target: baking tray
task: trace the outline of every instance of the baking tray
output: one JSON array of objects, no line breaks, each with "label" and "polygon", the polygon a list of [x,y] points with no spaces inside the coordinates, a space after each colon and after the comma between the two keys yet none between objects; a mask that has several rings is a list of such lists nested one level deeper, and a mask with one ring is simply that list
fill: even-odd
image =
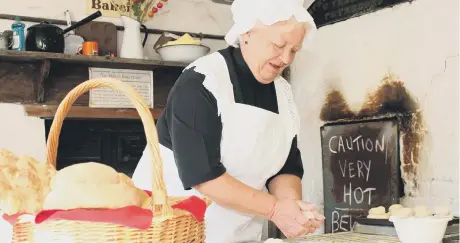
[{"label": "baking tray", "polygon": [[[387,219],[370,219],[365,216],[361,216],[363,217],[359,217],[355,218],[355,222],[357,222],[363,225],[384,226],[389,226],[394,227],[393,223]],[[459,224],[459,217],[454,217],[453,219],[448,222],[448,226],[455,224]]]},{"label": "baking tray", "polygon": [[443,243],[460,243],[460,239],[459,234],[454,235],[448,236],[443,239]]}]

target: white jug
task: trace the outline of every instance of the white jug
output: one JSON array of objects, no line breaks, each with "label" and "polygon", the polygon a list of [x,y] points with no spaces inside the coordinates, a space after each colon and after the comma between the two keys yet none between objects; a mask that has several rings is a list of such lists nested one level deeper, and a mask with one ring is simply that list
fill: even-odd
[{"label": "white jug", "polygon": [[141,24],[137,21],[129,17],[125,16],[121,16],[123,23],[124,27],[124,31],[121,50],[120,51],[120,58],[127,58],[144,59],[144,56],[142,43],[140,30]]}]

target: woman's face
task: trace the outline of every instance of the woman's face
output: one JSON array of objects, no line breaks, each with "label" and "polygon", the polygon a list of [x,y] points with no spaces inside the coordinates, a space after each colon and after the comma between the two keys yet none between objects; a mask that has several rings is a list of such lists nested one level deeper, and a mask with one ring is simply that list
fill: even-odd
[{"label": "woman's face", "polygon": [[255,77],[259,82],[267,84],[272,82],[275,78],[281,74],[284,69],[292,63],[296,54],[300,50],[306,31],[306,24],[297,22],[294,17],[288,20],[276,23],[270,26],[267,26],[259,22],[252,30],[245,34],[240,36],[240,47],[244,58]]}]

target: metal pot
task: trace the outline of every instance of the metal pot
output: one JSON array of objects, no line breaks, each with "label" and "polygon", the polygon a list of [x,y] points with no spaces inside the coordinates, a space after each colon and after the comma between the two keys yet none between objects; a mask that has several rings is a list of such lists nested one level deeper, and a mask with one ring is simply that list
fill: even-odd
[{"label": "metal pot", "polygon": [[38,24],[32,26],[27,29],[26,40],[25,42],[26,46],[26,51],[48,52],[59,53],[64,53],[65,45],[64,34],[81,26],[101,16],[102,15],[100,11],[98,11],[65,29],[64,30],[57,26],[45,21]]}]

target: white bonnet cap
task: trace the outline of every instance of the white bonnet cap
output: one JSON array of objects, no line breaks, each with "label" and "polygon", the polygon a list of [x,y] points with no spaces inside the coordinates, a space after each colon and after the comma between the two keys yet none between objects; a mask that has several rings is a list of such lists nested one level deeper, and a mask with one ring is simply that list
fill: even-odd
[{"label": "white bonnet cap", "polygon": [[277,22],[287,20],[293,16],[295,17],[298,22],[305,22],[307,25],[307,32],[302,45],[302,49],[304,50],[308,47],[316,32],[317,28],[312,17],[303,6],[303,0],[234,0],[231,9],[233,16],[234,24],[225,37],[226,42],[231,46],[238,47],[239,40],[239,36],[245,33],[254,27],[258,19],[265,25],[271,25]]}]

